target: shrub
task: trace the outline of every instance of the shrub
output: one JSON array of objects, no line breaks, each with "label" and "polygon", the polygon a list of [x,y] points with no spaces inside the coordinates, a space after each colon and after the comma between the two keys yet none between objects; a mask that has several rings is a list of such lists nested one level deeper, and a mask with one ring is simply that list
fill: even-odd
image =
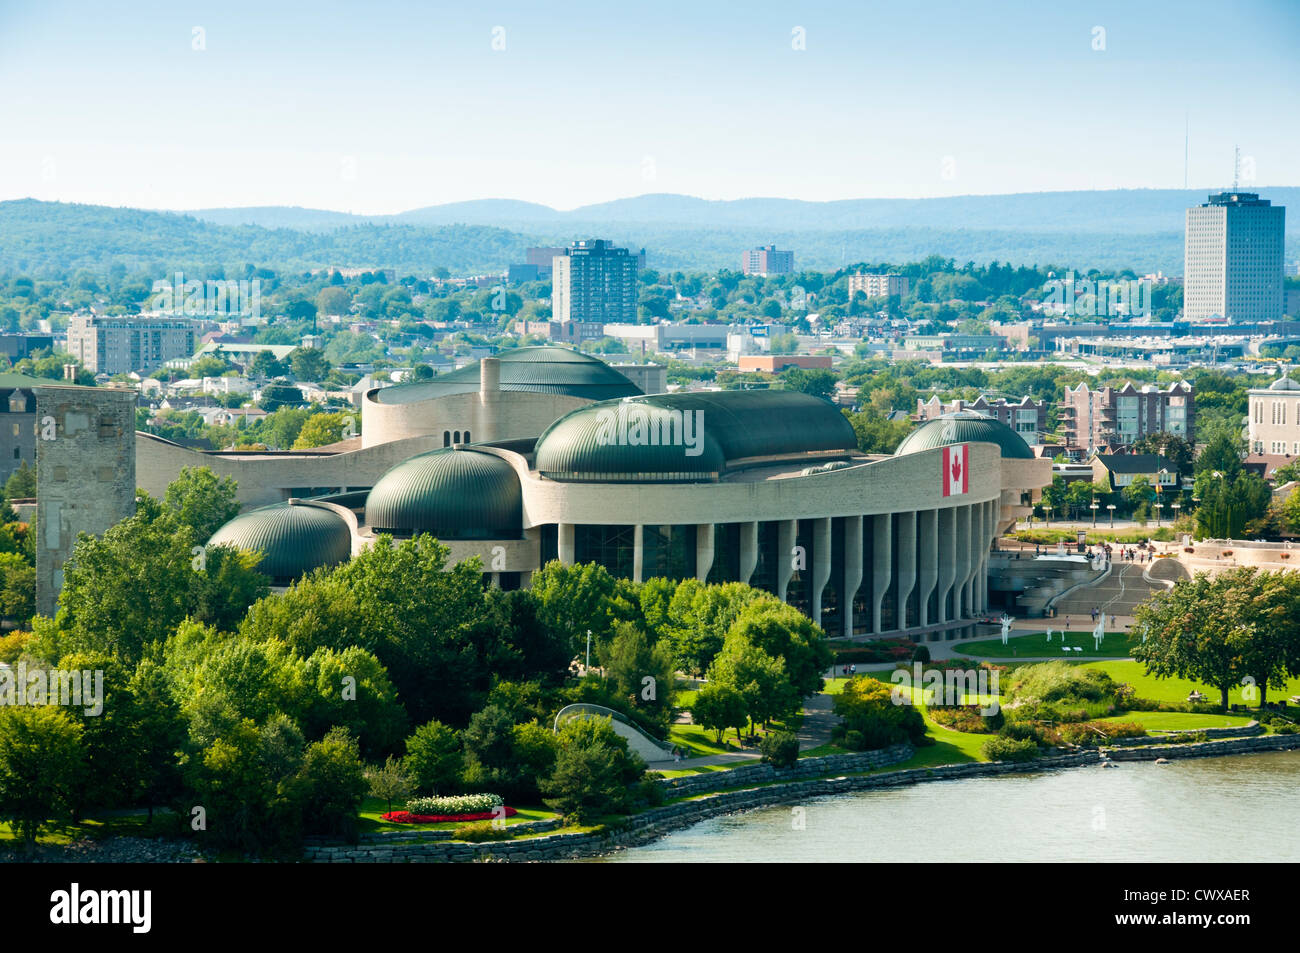
[{"label": "shrub", "polygon": [[1274,722],[1274,732],[1278,734],[1294,734],[1300,731],[1300,726],[1293,723],[1281,723],[1281,724]]},{"label": "shrub", "polygon": [[1099,723],[1090,721],[1078,723],[1061,725],[1059,731],[1061,740],[1066,743],[1084,746],[1094,746],[1116,738],[1141,737],[1146,735],[1146,730],[1138,723]]},{"label": "shrub", "polygon": [[406,809],[409,813],[419,815],[454,815],[490,813],[496,808],[504,805],[504,800],[500,795],[484,793],[436,797],[420,797],[408,799],[406,803]]},{"label": "shrub", "polygon": [[512,835],[508,828],[502,827],[496,827],[479,823],[463,825],[454,828],[452,838],[459,841],[476,842],[500,841],[509,839]]},{"label": "shrub", "polygon": [[912,661],[916,662],[927,663],[931,662],[931,654],[927,646],[923,644],[917,644],[912,654]]},{"label": "shrub", "polygon": [[877,749],[908,740],[915,741],[925,736],[925,724],[920,712],[912,704],[895,704],[890,686],[868,676],[859,676],[850,680],[841,694],[834,697],[833,706],[835,713],[843,718],[846,731],[858,731],[862,740],[862,747],[853,750]]},{"label": "shrub", "polygon": [[1043,741],[1043,735],[1039,728],[1031,723],[1020,721],[1007,721],[999,732],[999,737],[1017,741],[1030,741],[1037,745]]},{"label": "shrub", "polygon": [[843,736],[843,745],[850,750],[855,751],[859,751],[865,749],[865,739],[862,732],[855,730],[847,730]]},{"label": "shrub", "polygon": [[1029,740],[1020,741],[1000,736],[992,738],[985,742],[982,748],[983,753],[990,761],[1024,762],[1037,758],[1039,750],[1037,744]]},{"label": "shrub", "polygon": [[778,768],[784,768],[793,765],[799,757],[799,743],[797,738],[793,733],[781,731],[767,734],[763,738],[760,745],[762,760],[769,763]]}]

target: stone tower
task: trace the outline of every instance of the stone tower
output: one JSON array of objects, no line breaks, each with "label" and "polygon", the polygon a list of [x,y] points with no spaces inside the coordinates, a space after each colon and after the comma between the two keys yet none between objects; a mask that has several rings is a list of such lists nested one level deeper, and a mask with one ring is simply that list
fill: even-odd
[{"label": "stone tower", "polygon": [[98,535],[135,512],[136,481],[135,466],[135,391],[123,389],[51,385],[33,387],[36,403],[37,514],[36,521],[36,612],[53,616],[63,580],[63,566],[72,553],[79,532]]}]

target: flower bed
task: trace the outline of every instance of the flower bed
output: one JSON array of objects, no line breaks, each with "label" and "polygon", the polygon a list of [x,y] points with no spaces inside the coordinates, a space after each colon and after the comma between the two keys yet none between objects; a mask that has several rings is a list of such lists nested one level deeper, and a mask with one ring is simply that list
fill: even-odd
[{"label": "flower bed", "polygon": [[514,808],[502,805],[500,809],[503,813],[499,814],[494,811],[486,812],[462,814],[415,814],[408,811],[394,811],[381,815],[384,820],[392,823],[407,824],[418,824],[448,822],[466,822],[491,820],[500,816],[507,817],[515,816],[518,812]]},{"label": "flower bed", "polygon": [[410,813],[429,815],[437,814],[454,815],[491,812],[505,802],[500,795],[487,793],[408,798],[404,806]]}]

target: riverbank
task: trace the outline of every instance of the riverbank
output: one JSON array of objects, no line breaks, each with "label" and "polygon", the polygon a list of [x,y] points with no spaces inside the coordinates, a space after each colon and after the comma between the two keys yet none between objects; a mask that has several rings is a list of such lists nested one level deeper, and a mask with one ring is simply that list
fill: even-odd
[{"label": "riverbank", "polygon": [[[514,840],[476,844],[457,842],[345,845],[309,848],[305,859],[317,863],[463,862],[487,859],[506,861],[551,861],[590,858],[655,841],[665,835],[721,815],[783,805],[829,796],[936,781],[1037,773],[1111,762],[1172,760],[1300,749],[1300,735],[1268,735],[1177,745],[1156,745],[1134,748],[1089,749],[1022,762],[974,762],[931,767],[773,781],[759,786],[721,789],[647,810],[596,830],[548,834]],[[799,761],[793,770],[768,768],[780,779],[783,771],[813,772],[820,767],[816,758]],[[910,745],[866,753],[903,760],[911,756]],[[711,782],[721,786],[729,772],[673,780]],[[853,756],[832,756],[841,764]]]}]

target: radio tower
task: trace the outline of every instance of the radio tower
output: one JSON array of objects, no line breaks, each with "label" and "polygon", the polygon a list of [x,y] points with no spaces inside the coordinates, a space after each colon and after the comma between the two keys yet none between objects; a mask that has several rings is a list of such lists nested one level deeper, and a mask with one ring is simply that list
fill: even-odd
[{"label": "radio tower", "polygon": [[1235,192],[1238,188],[1240,164],[1240,152],[1239,147],[1234,146],[1234,175],[1232,185],[1232,190]]}]

